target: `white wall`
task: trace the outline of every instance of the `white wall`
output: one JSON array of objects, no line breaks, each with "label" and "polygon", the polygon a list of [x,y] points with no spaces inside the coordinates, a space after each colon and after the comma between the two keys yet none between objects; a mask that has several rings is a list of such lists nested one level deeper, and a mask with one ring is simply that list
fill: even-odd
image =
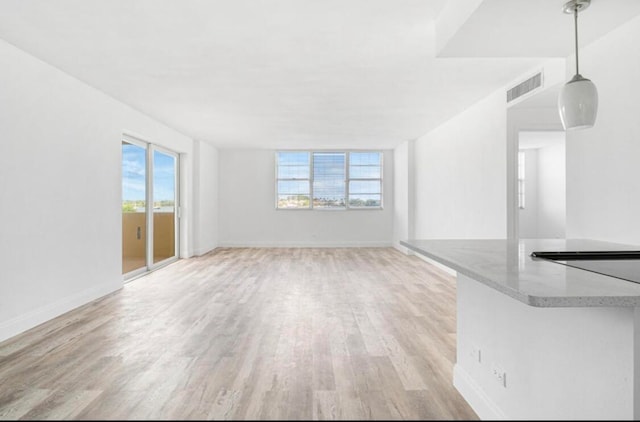
[{"label": "white wall", "polygon": [[599,109],[595,126],[587,130],[567,132],[567,238],[589,238],[640,245],[640,139],[640,123],[638,103],[640,96],[640,86],[635,82],[640,74],[640,55],[637,50],[640,37],[640,16],[630,21],[580,51],[580,69],[583,76],[592,80],[598,89],[599,99]]},{"label": "white wall", "polygon": [[519,210],[519,238],[564,238],[566,225],[566,160],[564,136],[564,132],[548,132],[553,136],[558,138],[553,142],[539,148],[524,149],[525,157],[525,208]]},{"label": "white wall", "polygon": [[[189,255],[192,248],[191,169],[192,143],[190,139],[37,59],[0,40],[0,151],[0,335],[0,340],[7,338],[122,286],[121,261],[121,137],[124,131],[181,153],[181,171],[183,192],[182,255]],[[200,226],[201,231],[211,230]]]},{"label": "white wall", "polygon": [[219,167],[218,150],[211,145],[200,141],[194,141],[194,169],[193,184],[194,194],[193,198],[194,218],[194,255],[202,255],[218,247],[218,173]]},{"label": "white wall", "polygon": [[391,246],[393,218],[393,151],[384,151],[384,210],[313,211],[305,210],[275,210],[275,150],[221,149],[219,153],[220,166],[219,208],[219,246]]},{"label": "white wall", "polygon": [[525,205],[524,209],[519,209],[519,234],[520,238],[538,238],[538,210],[539,206],[538,201],[538,149],[532,149],[521,150],[525,157]]},{"label": "white wall", "polygon": [[537,173],[538,185],[538,202],[537,225],[539,238],[564,238],[566,231],[566,163],[565,143],[561,142],[556,145],[551,145],[538,149],[538,169]]},{"label": "white wall", "polygon": [[409,253],[409,250],[398,243],[402,240],[406,240],[414,237],[414,200],[415,196],[414,187],[414,157],[415,141],[405,141],[396,147],[393,152],[394,162],[394,175],[393,179],[394,203],[393,228],[393,246],[397,249],[405,253]]},{"label": "white wall", "polygon": [[505,93],[501,89],[417,140],[415,147],[415,238],[506,238],[506,122]]}]

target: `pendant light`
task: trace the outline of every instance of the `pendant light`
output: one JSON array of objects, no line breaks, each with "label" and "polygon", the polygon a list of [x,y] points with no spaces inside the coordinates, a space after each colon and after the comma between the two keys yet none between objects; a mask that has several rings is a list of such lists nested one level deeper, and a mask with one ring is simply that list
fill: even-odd
[{"label": "pendant light", "polygon": [[562,123],[565,130],[589,128],[593,126],[596,119],[598,104],[598,96],[596,87],[590,80],[583,77],[579,74],[578,53],[578,13],[586,9],[590,4],[591,0],[571,0],[563,6],[564,13],[570,14],[574,14],[575,34],[575,49],[576,73],[570,81],[566,83],[562,89],[558,98],[558,107]]}]

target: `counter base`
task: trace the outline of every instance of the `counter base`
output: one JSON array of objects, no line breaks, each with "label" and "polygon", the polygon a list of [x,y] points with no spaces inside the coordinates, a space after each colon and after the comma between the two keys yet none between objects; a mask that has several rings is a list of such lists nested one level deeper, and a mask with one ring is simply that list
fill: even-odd
[{"label": "counter base", "polygon": [[457,291],[457,361],[453,383],[482,419],[638,419],[640,376],[636,345],[640,340],[639,311],[630,307],[540,308],[528,306],[462,274],[458,274]]}]

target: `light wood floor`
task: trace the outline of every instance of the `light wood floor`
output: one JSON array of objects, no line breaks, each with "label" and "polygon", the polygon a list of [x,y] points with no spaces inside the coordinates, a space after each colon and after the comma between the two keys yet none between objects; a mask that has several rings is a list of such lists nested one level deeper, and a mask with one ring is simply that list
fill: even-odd
[{"label": "light wood floor", "polygon": [[453,278],[419,259],[385,248],[313,249],[220,249],[199,258],[181,261],[125,285],[124,289],[73,311],[0,344],[0,419],[442,419],[477,419],[475,414],[452,386],[452,369],[455,358],[455,283]]}]

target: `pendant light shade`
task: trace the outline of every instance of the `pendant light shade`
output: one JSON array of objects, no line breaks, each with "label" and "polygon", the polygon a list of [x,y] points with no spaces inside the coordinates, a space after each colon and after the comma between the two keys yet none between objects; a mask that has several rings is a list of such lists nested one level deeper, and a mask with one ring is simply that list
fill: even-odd
[{"label": "pendant light shade", "polygon": [[598,94],[595,85],[589,80],[578,74],[565,84],[560,93],[558,99],[558,107],[563,127],[567,130],[572,129],[581,129],[593,127],[596,119],[598,104]]},{"label": "pendant light shade", "polygon": [[571,0],[564,5],[563,11],[574,15],[575,29],[575,41],[576,73],[570,81],[566,83],[562,89],[558,98],[558,108],[563,126],[565,130],[581,129],[593,127],[596,119],[598,106],[598,94],[595,85],[588,79],[581,76],[579,72],[578,49],[578,24],[577,22],[578,12],[582,11],[590,5],[590,0]]}]

